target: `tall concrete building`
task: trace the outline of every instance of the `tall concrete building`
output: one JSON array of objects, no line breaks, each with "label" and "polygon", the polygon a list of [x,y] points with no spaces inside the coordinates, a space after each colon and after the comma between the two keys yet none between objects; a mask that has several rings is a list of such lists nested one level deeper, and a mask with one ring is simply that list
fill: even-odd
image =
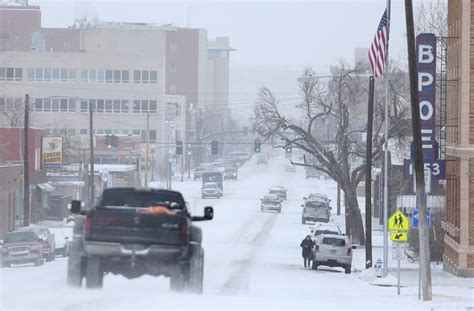
[{"label": "tall concrete building", "polygon": [[[48,134],[63,135],[88,134],[89,122],[89,107],[94,107],[94,133],[98,135],[139,136],[145,143],[148,123],[148,140],[157,146],[156,160],[161,163],[168,154],[167,148],[158,144],[172,145],[175,140],[194,141],[198,135],[197,121],[200,117],[199,111],[213,110],[217,104],[228,112],[229,54],[228,38],[221,38],[208,43],[207,30],[179,28],[173,25],[109,22],[105,23],[79,20],[67,29],[41,28],[41,12],[39,6],[0,6],[0,111],[21,110],[24,95],[28,93],[32,99],[32,125],[46,130]],[[13,117],[0,113],[0,124],[18,126],[12,123]],[[227,51],[216,55],[215,51]]]},{"label": "tall concrete building", "polygon": [[474,22],[474,1],[468,1],[448,0],[448,34],[447,57],[447,115],[446,177],[447,181],[446,200],[446,212],[444,226],[445,232],[444,269],[458,276],[474,277],[474,97],[474,82],[473,77],[474,49],[473,45],[474,32],[473,28]]}]

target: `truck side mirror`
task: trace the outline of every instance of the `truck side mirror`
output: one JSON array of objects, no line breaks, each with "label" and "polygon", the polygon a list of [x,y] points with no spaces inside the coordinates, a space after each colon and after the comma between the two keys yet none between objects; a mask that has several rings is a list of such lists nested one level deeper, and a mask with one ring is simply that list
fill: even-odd
[{"label": "truck side mirror", "polygon": [[304,207],[304,204],[299,205],[302,207]]},{"label": "truck side mirror", "polygon": [[81,210],[81,205],[82,205],[80,200],[72,200],[71,203],[71,213],[75,214],[79,214]]},{"label": "truck side mirror", "polygon": [[214,211],[213,213],[213,208],[211,207],[205,207],[204,210],[204,219],[207,220],[211,220],[213,219]]}]

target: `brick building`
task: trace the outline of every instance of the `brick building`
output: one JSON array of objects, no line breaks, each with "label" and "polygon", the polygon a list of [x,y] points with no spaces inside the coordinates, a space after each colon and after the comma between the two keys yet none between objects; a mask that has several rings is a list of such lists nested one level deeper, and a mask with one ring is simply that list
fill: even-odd
[{"label": "brick building", "polygon": [[469,277],[474,277],[474,96],[474,72],[472,64],[474,60],[474,22],[474,1],[448,0],[448,35],[447,58],[447,116],[446,177],[447,181],[446,200],[446,213],[443,225],[445,231],[444,248],[444,269],[458,276]]},{"label": "brick building", "polygon": [[4,235],[15,228],[16,217],[20,211],[22,204],[22,199],[20,191],[21,187],[21,178],[22,166],[18,164],[0,164],[0,239],[3,239]]}]

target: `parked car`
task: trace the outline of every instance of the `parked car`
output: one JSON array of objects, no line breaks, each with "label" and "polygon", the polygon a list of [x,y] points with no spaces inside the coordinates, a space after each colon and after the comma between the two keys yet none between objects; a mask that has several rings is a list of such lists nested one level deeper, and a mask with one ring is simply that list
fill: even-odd
[{"label": "parked car", "polygon": [[325,201],[329,208],[331,206],[329,205],[331,201],[326,194],[320,193],[311,193],[307,196],[309,197],[304,197],[302,198],[306,201],[317,201],[321,200]]},{"label": "parked car", "polygon": [[274,194],[278,196],[280,198],[284,200],[288,199],[287,198],[287,190],[285,187],[281,186],[271,186],[273,187],[269,188],[269,194]]},{"label": "parked car", "polygon": [[257,164],[268,164],[268,159],[266,155],[258,155],[257,158]]},{"label": "parked car", "polygon": [[332,222],[326,223],[317,222],[314,227],[310,227],[311,232],[313,240],[319,235],[321,234],[325,234],[342,235],[342,233],[339,227],[339,226]]},{"label": "parked car", "polygon": [[303,207],[302,218],[302,224],[307,224],[305,223],[309,221],[318,222],[322,222],[327,223],[330,219],[330,209],[327,205],[325,201],[321,200],[314,200],[312,201],[307,201],[300,206]]},{"label": "parked car", "polygon": [[342,267],[347,275],[351,273],[352,255],[352,250],[356,246],[351,246],[349,238],[347,236],[327,234],[320,234],[315,238],[314,259],[312,265],[312,269],[315,270],[321,265],[332,267]]},{"label": "parked car", "polygon": [[306,179],[313,178],[319,178],[321,175],[321,173],[317,170],[316,169],[311,167],[308,167],[307,166],[305,175]]},{"label": "parked car", "polygon": [[233,179],[237,180],[238,178],[237,169],[233,168],[226,168],[224,172],[224,179]]},{"label": "parked car", "polygon": [[55,259],[55,239],[54,235],[49,229],[45,227],[35,226],[31,226],[29,227],[23,227],[18,229],[18,231],[33,231],[38,235],[41,240],[42,245],[42,249],[43,255],[47,262],[48,261],[54,261]]},{"label": "parked car", "polygon": [[272,194],[268,194],[261,199],[261,211],[272,210],[279,211],[277,212],[281,213],[282,206],[281,202],[283,200],[276,195]]},{"label": "parked car", "polygon": [[5,235],[4,242],[2,249],[2,267],[9,267],[13,264],[17,264],[34,263],[36,266],[43,265],[44,261],[43,252],[43,241],[35,231],[26,231],[16,231],[10,232]]},{"label": "parked car", "polygon": [[194,169],[194,180],[196,180],[202,178],[202,173],[206,171],[206,168],[199,166]]},{"label": "parked car", "polygon": [[216,183],[211,182],[207,182],[203,184],[202,191],[202,199],[210,197],[218,198],[222,197],[222,193],[219,187]]},{"label": "parked car", "polygon": [[295,173],[296,171],[296,166],[291,164],[287,164],[286,166],[285,164],[285,172],[290,172]]},{"label": "parked car", "polygon": [[63,257],[67,257],[69,253],[69,249],[70,237],[66,235],[63,229],[49,229],[54,233],[55,241],[55,255],[57,256],[59,255]]}]

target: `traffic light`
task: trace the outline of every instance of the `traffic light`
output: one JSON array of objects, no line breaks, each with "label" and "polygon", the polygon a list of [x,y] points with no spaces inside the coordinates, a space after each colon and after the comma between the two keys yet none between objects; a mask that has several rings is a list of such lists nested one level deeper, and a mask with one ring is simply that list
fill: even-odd
[{"label": "traffic light", "polygon": [[177,141],[176,144],[176,155],[182,155],[183,153],[183,141]]},{"label": "traffic light", "polygon": [[106,135],[105,138],[105,145],[109,146],[107,147],[110,148],[111,148],[112,144],[112,135]]},{"label": "traffic light", "polygon": [[119,139],[118,136],[112,134],[110,137],[111,146],[115,148],[119,147],[118,146]]},{"label": "traffic light", "polygon": [[256,153],[260,153],[261,151],[261,141],[258,139],[256,139],[254,143],[254,152]]},{"label": "traffic light", "polygon": [[215,141],[215,140],[211,142],[211,154],[213,155],[217,155],[218,153],[218,141]]},{"label": "traffic light", "polygon": [[286,147],[286,153],[292,153],[292,147]]}]

